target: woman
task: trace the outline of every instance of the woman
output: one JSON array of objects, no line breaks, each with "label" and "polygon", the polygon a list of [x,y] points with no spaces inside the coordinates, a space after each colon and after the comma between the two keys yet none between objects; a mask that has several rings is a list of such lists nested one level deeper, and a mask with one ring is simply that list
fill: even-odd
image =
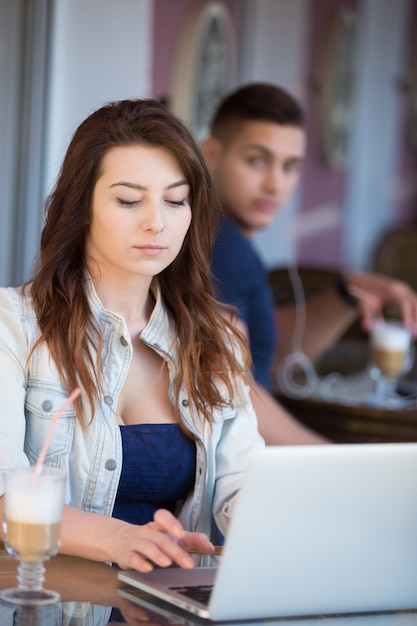
[{"label": "woman", "polygon": [[61,552],[147,571],[155,565],[193,567],[190,548],[209,553],[214,549],[207,536],[212,516],[225,534],[249,452],[262,444],[247,388],[248,357],[242,340],[221,313],[212,293],[209,262],[217,209],[210,180],[200,151],[186,127],[155,100],[113,102],[92,114],[77,129],[67,152],[54,190],[48,200],[46,220],[41,239],[40,256],[32,282],[18,289],[0,289],[0,383],[3,405],[0,421],[0,469],[35,463],[54,413],[71,390],[79,386],[83,393],[58,421],[45,463],[67,469],[68,483],[61,533]]}]

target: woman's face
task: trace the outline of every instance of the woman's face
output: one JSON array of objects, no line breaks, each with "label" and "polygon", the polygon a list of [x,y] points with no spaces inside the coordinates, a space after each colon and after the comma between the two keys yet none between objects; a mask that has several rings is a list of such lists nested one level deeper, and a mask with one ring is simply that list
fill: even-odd
[{"label": "woman's face", "polygon": [[92,265],[109,275],[119,279],[126,277],[153,277],[170,265],[179,253],[191,221],[191,208],[189,202],[189,185],[180,166],[171,152],[162,148],[136,145],[111,148],[104,156],[100,175],[95,185],[92,202],[90,223],[86,241],[87,263],[91,270]]}]

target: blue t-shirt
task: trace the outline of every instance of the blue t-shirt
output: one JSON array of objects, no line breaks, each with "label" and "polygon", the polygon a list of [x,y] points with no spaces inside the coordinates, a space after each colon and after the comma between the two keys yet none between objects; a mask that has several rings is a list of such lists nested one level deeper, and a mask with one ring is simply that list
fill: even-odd
[{"label": "blue t-shirt", "polygon": [[249,341],[253,362],[253,373],[256,380],[269,390],[272,386],[272,366],[277,338],[275,322],[273,297],[269,286],[267,273],[257,253],[249,239],[245,238],[230,219],[223,216],[220,220],[214,245],[211,269],[215,280],[215,291],[218,299],[236,307],[240,317],[247,325]]}]

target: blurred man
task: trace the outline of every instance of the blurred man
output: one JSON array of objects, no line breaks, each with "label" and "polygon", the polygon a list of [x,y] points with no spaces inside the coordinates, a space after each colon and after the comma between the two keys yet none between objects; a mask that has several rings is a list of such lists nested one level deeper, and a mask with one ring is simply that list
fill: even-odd
[{"label": "blurred man", "polygon": [[[325,443],[325,439],[305,427],[287,412],[271,393],[274,366],[290,353],[295,319],[295,306],[288,306],[276,310],[268,283],[267,272],[251,241],[257,230],[268,227],[277,213],[291,197],[298,184],[306,149],[306,140],[302,109],[294,98],[281,88],[267,84],[255,83],[241,87],[222,100],[214,116],[210,136],[203,143],[202,148],[216,185],[223,212],[213,252],[212,268],[219,298],[237,307],[240,317],[238,324],[248,338],[253,358],[255,383],[252,390],[252,398],[258,417],[260,431],[269,445]],[[349,272],[343,275],[335,286],[307,303],[307,322],[303,340],[303,352],[312,359],[316,358],[332,345],[347,328],[361,315],[364,328],[370,328],[373,319],[381,314],[383,305],[394,304],[414,337],[417,330],[417,294],[405,284],[374,273]],[[368,294],[366,301],[360,297],[364,292]]]}]

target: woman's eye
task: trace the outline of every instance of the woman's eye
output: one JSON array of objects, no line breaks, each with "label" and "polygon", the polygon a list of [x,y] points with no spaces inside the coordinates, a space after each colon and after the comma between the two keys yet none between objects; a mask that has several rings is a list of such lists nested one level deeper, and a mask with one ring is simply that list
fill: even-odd
[{"label": "woman's eye", "polygon": [[171,200],[167,200],[168,203],[175,206],[185,206],[185,199],[177,201]]},{"label": "woman's eye", "polygon": [[118,203],[122,206],[132,206],[136,205],[139,201],[140,200],[126,200],[122,198],[117,197],[117,199]]}]

